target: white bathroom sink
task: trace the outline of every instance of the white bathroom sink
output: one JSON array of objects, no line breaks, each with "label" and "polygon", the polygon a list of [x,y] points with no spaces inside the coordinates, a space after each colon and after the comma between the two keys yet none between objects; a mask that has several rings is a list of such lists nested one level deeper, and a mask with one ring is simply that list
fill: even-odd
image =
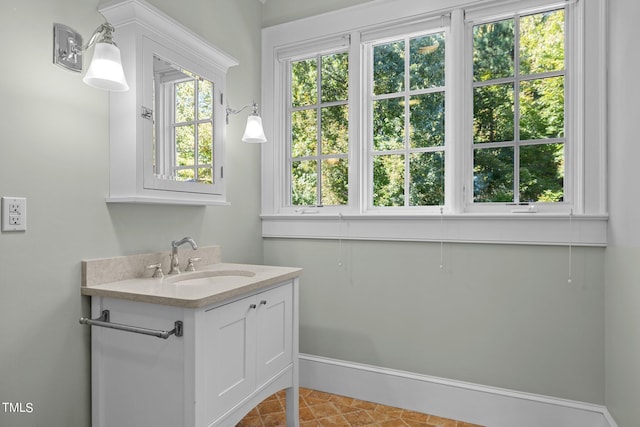
[{"label": "white bathroom sink", "polygon": [[244,270],[213,270],[211,271],[199,271],[169,276],[164,279],[164,283],[184,285],[198,285],[209,284],[235,277],[254,277],[256,273],[252,271]]}]

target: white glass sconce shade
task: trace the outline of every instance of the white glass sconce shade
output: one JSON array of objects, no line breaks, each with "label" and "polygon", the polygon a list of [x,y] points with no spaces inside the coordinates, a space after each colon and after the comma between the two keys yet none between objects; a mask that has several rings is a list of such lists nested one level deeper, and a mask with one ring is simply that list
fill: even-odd
[{"label": "white glass sconce shade", "polygon": [[263,129],[261,117],[257,115],[248,115],[245,131],[241,141],[248,143],[265,143],[267,140]]},{"label": "white glass sconce shade", "polygon": [[83,45],[82,36],[70,27],[55,23],[54,28],[54,44],[53,63],[65,69],[80,73],[83,69],[83,56],[90,47],[94,46],[93,58],[83,80],[87,84],[96,88],[112,91],[125,91],[129,90],[122,66],[120,51],[113,40],[114,27],[108,23],[103,23],[95,30],[87,44]]},{"label": "white glass sconce shade", "polygon": [[120,50],[115,44],[100,42],[95,44],[93,58],[87,72],[82,80],[88,85],[100,89],[112,91],[125,91],[129,90],[122,66]]},{"label": "white glass sconce shade", "polygon": [[261,118],[258,112],[258,106],[254,101],[252,104],[248,104],[237,110],[232,109],[227,106],[226,111],[226,123],[229,124],[229,115],[235,114],[239,113],[247,108],[251,108],[252,112],[248,117],[244,133],[241,140],[247,143],[263,143],[267,142],[263,127]]}]

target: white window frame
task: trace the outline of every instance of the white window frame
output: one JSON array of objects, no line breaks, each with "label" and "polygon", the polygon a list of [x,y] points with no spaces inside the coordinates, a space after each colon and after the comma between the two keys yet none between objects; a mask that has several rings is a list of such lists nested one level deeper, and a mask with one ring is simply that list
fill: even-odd
[{"label": "white window frame", "polygon": [[[287,135],[290,135],[291,124],[289,114],[289,109],[291,81],[291,62],[321,55],[347,51],[349,55],[349,75],[353,72],[352,60],[353,54],[349,47],[352,41],[347,33],[342,35],[323,37],[310,42],[288,44],[280,48],[275,52],[274,71],[278,78],[275,84],[282,90],[277,108],[264,112],[262,117],[269,117],[270,111],[283,125],[274,130],[278,132],[276,138],[280,141],[289,141]],[[268,143],[266,148],[274,150],[277,154],[278,169],[284,172],[271,177],[281,191],[272,191],[273,201],[280,207],[279,212],[293,215],[301,213],[310,212],[320,209],[327,213],[336,214],[341,212],[345,209],[352,210],[355,206],[353,195],[355,191],[352,184],[357,176],[357,170],[352,163],[358,164],[352,160],[358,155],[353,144],[349,143],[349,205],[345,206],[307,207],[303,206],[291,206],[291,197],[288,191],[291,187],[290,164],[289,160],[291,155],[289,143],[274,145]],[[350,82],[349,91],[349,141],[353,141],[357,137],[354,133],[352,104],[352,100],[355,93]],[[265,188],[276,189],[265,185],[265,180],[263,175],[262,187],[264,195]],[[266,133],[269,128],[268,123],[264,123]]]},{"label": "white window frame", "polygon": [[[527,213],[531,211],[538,213],[556,213],[560,214],[573,211],[574,214],[582,213],[584,209],[579,190],[575,185],[581,179],[575,175],[580,172],[582,136],[580,130],[584,120],[584,110],[576,107],[580,104],[581,92],[578,88],[583,87],[582,74],[577,67],[584,61],[579,40],[574,35],[584,31],[582,5],[585,0],[579,5],[575,0],[545,3],[537,1],[525,0],[515,8],[511,5],[502,5],[483,10],[471,11],[465,15],[465,57],[472,58],[473,29],[475,25],[534,14],[566,7],[565,21],[565,68],[562,73],[557,72],[545,73],[552,76],[561,75],[565,78],[565,134],[564,139],[565,154],[564,198],[562,202],[546,203],[523,203],[519,205],[511,203],[482,203],[473,201],[473,153],[474,149],[473,138],[473,112],[468,110],[468,116],[465,120],[464,133],[465,140],[471,141],[470,150],[464,157],[464,188],[463,196],[464,202],[463,211],[473,213]],[[464,91],[470,96],[465,102],[471,110],[473,106],[473,71],[471,61],[465,61]],[[519,74],[512,78],[517,84],[523,80]],[[520,185],[514,181],[514,192]],[[519,141],[518,135],[514,134],[514,141]],[[516,83],[514,96],[518,96]],[[516,119],[520,113],[515,111]]]},{"label": "white window frame", "polygon": [[[401,25],[364,32],[361,37],[361,46],[363,53],[362,74],[361,72],[363,107],[363,121],[366,130],[363,143],[364,147],[360,150],[365,151],[364,164],[366,179],[361,184],[365,201],[361,207],[361,212],[372,213],[387,213],[410,212],[416,214],[440,213],[440,206],[408,206],[390,207],[374,206],[373,201],[373,164],[372,159],[374,155],[372,136],[373,132],[372,114],[373,96],[373,79],[372,58],[374,46],[403,39],[406,41],[417,36],[427,35],[441,32],[445,33],[445,62],[448,66],[450,52],[448,41],[451,34],[449,15],[441,15],[418,20],[407,25]],[[452,112],[450,91],[451,81],[453,77],[449,67],[445,66],[445,84],[439,91],[443,92],[445,100],[445,142],[443,147],[427,151],[443,151],[445,158],[445,171],[452,166],[448,152],[451,145],[450,135],[452,128],[452,121],[449,116]],[[409,162],[408,155],[411,149],[406,147],[401,151],[405,151],[405,174],[409,173]],[[445,172],[445,202],[447,199],[447,192],[450,186]],[[405,90],[407,94],[411,91],[408,85],[408,76],[405,76]],[[408,196],[409,185],[405,181],[405,202]],[[408,129],[409,116],[405,112],[405,129]]]},{"label": "white window frame", "polygon": [[[349,107],[349,100],[344,100],[327,102],[323,102],[319,95],[316,104],[309,106],[292,107],[290,100],[292,99],[291,88],[291,81],[292,63],[301,60],[315,59],[319,66],[317,72],[317,87],[321,92],[321,75],[322,57],[328,55],[343,53],[348,53],[349,41],[349,37],[344,37],[335,41],[335,45],[327,43],[322,52],[315,52],[305,55],[291,57],[283,60],[287,68],[286,74],[288,79],[286,100],[287,98],[287,121],[286,126],[287,130],[287,134],[291,135],[292,129],[291,116],[294,111],[308,110],[312,109],[316,111],[317,126],[316,130],[317,136],[316,154],[311,156],[299,157],[295,159],[309,160],[316,161],[317,189],[316,202],[321,202],[322,186],[322,160],[329,158],[345,158],[348,160],[351,154],[348,150],[346,154],[322,154],[321,127],[322,114],[322,109],[327,107],[344,105]],[[288,189],[292,189],[292,167],[293,159],[291,151],[291,144],[287,144],[287,174],[286,181]],[[304,208],[304,206],[293,205],[291,200],[292,192],[288,191],[285,195],[287,206],[292,206],[296,209]],[[336,209],[341,209],[343,206],[330,206]],[[315,202],[314,207],[320,204]]]},{"label": "white window frame", "polygon": [[[607,222],[606,199],[606,0],[523,0],[516,2],[508,0],[469,1],[461,0],[439,0],[426,4],[419,0],[397,0],[386,2],[377,2],[263,29],[263,118],[269,143],[263,147],[262,166],[262,211],[263,237],[427,241],[605,246]],[[472,104],[470,52],[472,41],[469,33],[473,22],[511,15],[515,12],[531,12],[566,5],[576,19],[568,18],[567,41],[579,54],[566,67],[568,76],[566,85],[575,84],[567,93],[572,98],[564,101],[580,108],[567,108],[577,114],[568,114],[565,120],[575,139],[567,156],[573,167],[566,170],[565,187],[569,189],[570,202],[535,207],[483,206],[473,205],[464,189],[472,180],[472,146],[458,143],[472,140]],[[446,86],[447,107],[452,104],[462,106],[446,111],[446,207],[402,208],[388,210],[369,209],[367,184],[361,178],[368,168],[367,139],[367,91],[361,83],[366,67],[366,49],[362,44],[376,38],[389,37],[444,16],[451,16],[451,30],[446,36],[447,57]],[[349,56],[350,78],[350,177],[350,205],[341,207],[292,207],[286,205],[286,125],[283,97],[289,83],[281,67],[281,55],[295,51],[316,50],[329,40],[349,36],[352,44]],[[584,39],[570,37],[577,32],[584,34]],[[584,63],[583,71],[575,67]]]}]

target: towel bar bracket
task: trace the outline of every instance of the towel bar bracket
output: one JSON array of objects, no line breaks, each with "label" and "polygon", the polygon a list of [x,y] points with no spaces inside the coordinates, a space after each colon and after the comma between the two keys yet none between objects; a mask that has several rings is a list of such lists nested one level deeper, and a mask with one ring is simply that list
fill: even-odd
[{"label": "towel bar bracket", "polygon": [[93,319],[82,317],[79,319],[79,323],[85,325],[102,327],[147,335],[154,336],[159,338],[166,339],[173,335],[179,337],[183,337],[183,321],[174,321],[174,330],[169,331],[149,329],[140,327],[114,323],[110,322],[110,314],[109,310],[103,310],[100,317]]}]

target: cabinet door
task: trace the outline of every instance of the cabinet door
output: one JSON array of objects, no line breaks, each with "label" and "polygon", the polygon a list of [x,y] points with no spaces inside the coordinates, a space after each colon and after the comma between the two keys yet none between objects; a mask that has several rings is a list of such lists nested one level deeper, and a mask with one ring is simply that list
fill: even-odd
[{"label": "cabinet door", "polygon": [[292,362],[292,317],[293,313],[292,304],[292,285],[288,284],[262,293],[257,295],[257,313],[258,317],[257,328],[257,348],[256,359],[257,375],[256,380],[258,385],[263,383],[278,373]]},{"label": "cabinet door", "polygon": [[255,364],[256,340],[255,333],[256,311],[255,297],[250,297],[207,311],[205,317],[206,342],[204,350],[205,358],[204,363],[206,399],[206,418],[210,423],[222,415],[255,390]]}]

